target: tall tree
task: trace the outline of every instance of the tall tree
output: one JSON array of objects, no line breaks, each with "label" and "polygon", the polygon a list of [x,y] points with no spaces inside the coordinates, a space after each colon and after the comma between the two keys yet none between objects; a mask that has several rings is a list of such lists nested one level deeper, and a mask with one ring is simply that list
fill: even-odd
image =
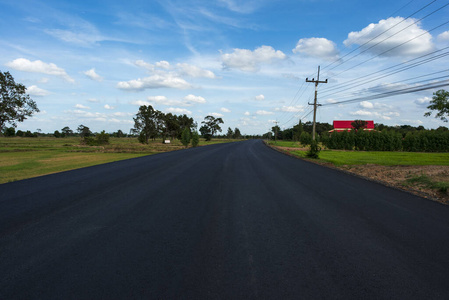
[{"label": "tall tree", "polygon": [[[434,95],[430,103],[430,105],[426,108],[428,109],[437,111],[435,117],[440,119],[445,122],[449,122],[448,121],[447,117],[449,116],[449,92],[442,89],[443,90],[439,90],[436,92],[432,94]],[[424,114],[426,117],[431,115],[433,113],[430,111]]]},{"label": "tall tree", "polygon": [[89,127],[83,125],[79,125],[77,129],[78,132],[81,137],[81,138],[85,138],[90,136],[92,133],[89,128]]},{"label": "tall tree", "polygon": [[212,116],[209,115],[205,117],[204,121],[202,121],[202,124],[204,124],[200,129],[201,134],[207,139],[205,140],[210,140],[214,136],[216,132],[221,132],[222,130],[219,124],[223,124],[224,123],[222,119],[223,118],[216,118]]},{"label": "tall tree", "polygon": [[191,137],[190,129],[186,127],[183,131],[182,134],[182,136],[181,141],[183,145],[187,148],[189,143],[190,143]]},{"label": "tall tree", "polygon": [[238,139],[242,137],[241,133],[239,129],[240,128],[235,128],[233,138]]},{"label": "tall tree", "polygon": [[63,137],[67,136],[71,136],[73,134],[73,130],[72,130],[67,126],[65,126],[65,127],[61,129],[62,135]]},{"label": "tall tree", "polygon": [[139,110],[134,119],[134,131],[139,134],[139,141],[143,143],[148,143],[149,138],[154,138],[158,133],[158,129],[160,129],[160,116],[157,111],[155,111],[151,105],[144,105],[139,107]]},{"label": "tall tree", "polygon": [[34,113],[39,111],[37,105],[26,92],[26,87],[19,83],[15,83],[14,79],[9,72],[0,72],[0,132],[2,132],[4,127],[7,123],[15,127],[17,126],[17,122],[22,122]]},{"label": "tall tree", "polygon": [[233,130],[229,127],[228,128],[227,135],[226,135],[228,139],[231,139],[232,138],[234,134]]}]

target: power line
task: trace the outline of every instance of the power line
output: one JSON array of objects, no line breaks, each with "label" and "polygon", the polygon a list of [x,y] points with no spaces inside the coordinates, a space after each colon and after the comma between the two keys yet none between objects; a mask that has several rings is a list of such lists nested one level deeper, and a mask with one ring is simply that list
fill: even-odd
[{"label": "power line", "polygon": [[425,90],[434,89],[442,87],[449,86],[449,80],[445,80],[443,81],[435,82],[421,85],[419,86],[406,88],[393,91],[389,92],[381,93],[369,96],[361,97],[347,100],[324,104],[321,106],[327,106],[331,105],[344,104],[354,102],[366,101],[395,96],[405,94],[413,93]]},{"label": "power line", "polygon": [[449,21],[447,21],[435,27],[428,31],[426,31],[423,33],[411,39],[393,47],[385,51],[362,62],[343,71],[334,76],[336,76],[340,75],[345,72],[355,68],[367,62],[372,60],[377,57],[381,56],[406,44],[422,36],[439,28],[445,25],[449,24]]},{"label": "power line", "polygon": [[[397,64],[381,70],[372,73],[367,75],[363,78],[356,80],[352,80],[348,82],[340,84],[330,88],[323,91],[324,96],[329,94],[333,91],[337,94],[353,88],[373,82],[393,75],[416,67],[430,62],[444,57],[449,56],[449,51],[445,52],[429,58],[428,56],[449,48],[449,47],[444,48],[408,61],[403,63]],[[388,70],[392,70],[389,72],[373,78],[373,74],[374,75],[381,73]],[[414,62],[411,65],[410,62]]]},{"label": "power line", "polygon": [[[336,60],[330,64],[324,67],[323,69],[325,69],[337,62],[340,61],[340,62],[341,63],[327,71],[332,70],[341,65],[356,57],[362,53],[360,53],[352,57],[345,61],[343,61],[343,59],[356,51],[380,36],[389,31],[400,24],[426,8],[438,0],[434,0],[429,3],[413,13],[404,19],[372,38],[351,51],[342,57]],[[414,1],[410,1],[407,5],[411,2],[413,2]],[[430,14],[437,12],[435,11]],[[412,25],[416,23],[416,22],[412,24]],[[418,20],[421,21],[422,19]],[[392,35],[393,36],[396,34]]]}]

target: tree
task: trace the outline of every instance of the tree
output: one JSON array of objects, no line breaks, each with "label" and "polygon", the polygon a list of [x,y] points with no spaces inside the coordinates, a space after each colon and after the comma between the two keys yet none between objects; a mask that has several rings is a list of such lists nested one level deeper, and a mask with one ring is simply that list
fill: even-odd
[{"label": "tree", "polygon": [[199,143],[199,136],[198,132],[194,131],[192,135],[192,147],[197,147]]},{"label": "tree", "polygon": [[61,133],[57,130],[55,130],[53,135],[55,136],[53,137],[60,138],[61,137]]},{"label": "tree", "polygon": [[89,128],[89,127],[83,125],[79,125],[77,129],[78,132],[81,138],[85,138],[89,137],[92,133]]},{"label": "tree", "polygon": [[8,127],[3,130],[3,135],[7,137],[12,137],[16,135],[15,128],[13,127]]},{"label": "tree", "polygon": [[304,130],[301,119],[300,121],[299,119],[299,123],[293,127],[293,140],[298,141],[301,135]]},{"label": "tree", "polygon": [[366,128],[368,123],[366,121],[362,120],[356,120],[351,123],[351,124],[353,128],[357,131],[360,129],[362,129]]},{"label": "tree", "polygon": [[240,131],[239,128],[235,128],[233,138],[236,139],[240,139],[242,136]]},{"label": "tree", "polygon": [[233,130],[229,127],[228,128],[227,135],[226,135],[228,139],[231,139],[232,138],[234,134]]},{"label": "tree", "polygon": [[219,125],[224,123],[222,119],[223,118],[216,118],[210,115],[205,117],[204,121],[202,121],[202,124],[204,124],[200,129],[201,134],[209,141],[214,136],[217,131],[219,132],[223,131]]},{"label": "tree", "polygon": [[62,137],[71,136],[73,134],[73,130],[72,130],[67,126],[65,126],[65,127],[61,129]]},{"label": "tree", "polygon": [[8,71],[4,73],[0,71],[0,132],[2,132],[4,127],[7,123],[15,127],[17,126],[17,122],[22,122],[34,113],[39,111],[37,105],[26,92],[26,87],[19,83],[15,83],[14,79]]},{"label": "tree", "polygon": [[190,129],[186,127],[183,131],[182,134],[181,141],[183,145],[187,148],[189,143],[190,143],[191,136],[190,133]]},{"label": "tree", "polygon": [[139,107],[139,110],[134,119],[135,124],[134,125],[134,131],[139,134],[139,141],[142,143],[148,143],[149,138],[153,138],[157,135],[158,131],[159,123],[157,111],[155,111],[151,105],[144,105]]},{"label": "tree", "polygon": [[273,126],[272,129],[271,129],[274,135],[275,141],[280,138],[281,138],[281,130],[279,126],[277,125],[275,126]]},{"label": "tree", "polygon": [[[442,89],[432,94],[434,95],[427,109],[434,110],[438,111],[435,117],[440,119],[445,122],[448,122],[447,116],[449,116],[449,92]],[[427,117],[431,115],[432,114],[431,110],[423,115]]]}]

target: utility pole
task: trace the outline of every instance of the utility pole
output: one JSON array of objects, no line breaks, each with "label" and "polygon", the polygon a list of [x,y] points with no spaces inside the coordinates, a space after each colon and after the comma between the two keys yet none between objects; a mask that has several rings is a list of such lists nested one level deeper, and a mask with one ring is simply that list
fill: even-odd
[{"label": "utility pole", "polygon": [[311,82],[315,83],[315,91],[314,102],[313,104],[309,103],[309,105],[314,105],[313,124],[312,139],[315,140],[316,124],[316,116],[317,106],[322,106],[318,104],[317,103],[317,88],[319,83],[326,83],[328,82],[327,78],[325,81],[321,81],[319,80],[320,72],[320,66],[318,66],[318,71],[317,80],[314,79],[310,80],[307,78],[306,77],[306,82]]}]

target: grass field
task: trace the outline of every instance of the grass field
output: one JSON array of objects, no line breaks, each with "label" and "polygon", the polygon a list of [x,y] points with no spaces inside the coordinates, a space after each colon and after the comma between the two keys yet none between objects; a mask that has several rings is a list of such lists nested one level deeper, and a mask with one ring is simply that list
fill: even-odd
[{"label": "grass field", "polygon": [[[433,153],[411,152],[402,152],[396,151],[392,152],[386,151],[351,151],[329,150],[322,150],[319,155],[319,160],[332,163],[337,166],[344,165],[359,165],[372,164],[389,166],[400,165],[432,165],[449,166],[449,153]],[[274,146],[281,147],[298,148],[303,147],[299,142],[287,141],[277,141],[275,145],[273,140],[268,143]],[[290,153],[300,157],[305,157],[306,151],[300,150],[289,150]]]},{"label": "grass field", "polygon": [[[100,164],[147,155],[164,152],[182,149],[184,148],[178,140],[173,141],[169,144],[163,144],[160,140],[152,141],[147,145],[140,144],[136,138],[110,138],[110,145],[96,147],[80,145],[80,138],[76,137],[64,138],[53,138],[49,137],[33,138],[19,138],[21,137],[10,138],[0,137],[0,184],[13,181],[69,170]],[[200,139],[200,145],[206,145],[220,143],[231,142],[236,140],[217,139],[207,142]]]},{"label": "grass field", "polygon": [[[449,166],[449,153],[427,153],[405,152],[372,151],[346,151],[324,150],[319,153],[319,160],[332,163],[336,165],[358,165],[373,164],[389,166],[398,165],[434,165]],[[305,151],[289,151],[293,154],[301,157],[305,157]]]}]

